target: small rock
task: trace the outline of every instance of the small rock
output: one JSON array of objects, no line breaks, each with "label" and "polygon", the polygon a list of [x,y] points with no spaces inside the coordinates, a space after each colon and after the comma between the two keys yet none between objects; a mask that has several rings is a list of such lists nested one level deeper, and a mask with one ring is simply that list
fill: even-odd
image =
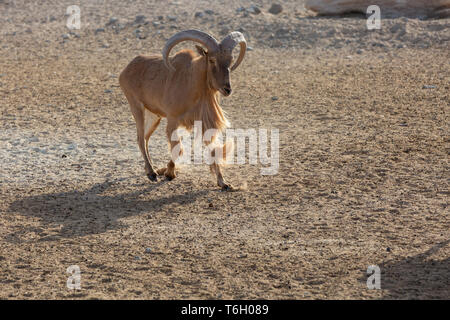
[{"label": "small rock", "polygon": [[70,38],[69,34],[63,34],[62,37],[65,41],[66,40]]},{"label": "small rock", "polygon": [[174,21],[178,20],[177,19],[177,18],[178,17],[174,16],[169,15],[168,17],[167,15],[168,20],[173,22]]},{"label": "small rock", "polygon": [[112,90],[108,89],[104,90],[104,93],[112,93]]},{"label": "small rock", "polygon": [[254,50],[253,47],[249,46],[247,48],[248,51],[253,51]]},{"label": "small rock", "polygon": [[109,21],[108,22],[107,24],[106,22],[106,26],[108,26],[116,24],[118,22],[118,18],[114,17],[111,17]]},{"label": "small rock", "polygon": [[387,252],[391,252],[391,248],[389,247],[387,247],[386,250]]},{"label": "small rock", "polygon": [[237,14],[238,13],[242,12],[246,10],[244,7],[240,7],[236,9]]},{"label": "small rock", "polygon": [[35,152],[41,153],[43,154],[47,154],[47,150],[38,148],[33,148],[32,150]]},{"label": "small rock", "polygon": [[160,24],[160,22],[155,21],[153,22],[152,23],[154,27],[158,27]]},{"label": "small rock", "polygon": [[355,52],[358,54],[362,54],[364,51],[361,49],[359,49]]},{"label": "small rock", "polygon": [[209,15],[213,15],[214,13],[214,11],[209,9],[205,10],[204,12]]},{"label": "small rock", "polygon": [[95,34],[102,33],[100,32],[105,32],[105,29],[103,28],[98,28],[95,30]]},{"label": "small rock", "polygon": [[146,248],[145,251],[145,253],[152,253],[152,252],[151,248]]},{"label": "small rock", "polygon": [[212,208],[213,207],[213,203],[209,203],[209,207]]},{"label": "small rock", "polygon": [[272,101],[276,101],[280,99],[276,96],[273,96],[272,99]]},{"label": "small rock", "polygon": [[135,256],[134,259],[137,260],[141,260],[141,257],[139,256]]},{"label": "small rock", "polygon": [[424,89],[434,89],[437,87],[434,85],[425,85],[421,88]]},{"label": "small rock", "polygon": [[204,13],[202,12],[196,12],[194,17],[197,18],[202,18],[204,15]]},{"label": "small rock", "polygon": [[164,18],[163,16],[158,16],[158,20],[162,21]]},{"label": "small rock", "polygon": [[269,13],[276,15],[282,12],[283,10],[282,6],[279,4],[272,4],[272,5],[269,10]]},{"label": "small rock", "polygon": [[134,24],[135,23],[137,24],[145,22],[146,18],[144,15],[137,15],[135,18]]},{"label": "small rock", "polygon": [[253,5],[247,10],[251,13],[256,15],[261,13],[261,11],[257,6]]}]

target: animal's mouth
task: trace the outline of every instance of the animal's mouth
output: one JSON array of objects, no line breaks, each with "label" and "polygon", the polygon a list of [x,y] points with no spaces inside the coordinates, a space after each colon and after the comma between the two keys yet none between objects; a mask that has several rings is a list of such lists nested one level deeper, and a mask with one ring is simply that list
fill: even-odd
[{"label": "animal's mouth", "polygon": [[232,89],[228,87],[224,87],[226,88],[221,88],[220,91],[221,92],[223,96],[227,97],[227,96],[231,95]]}]

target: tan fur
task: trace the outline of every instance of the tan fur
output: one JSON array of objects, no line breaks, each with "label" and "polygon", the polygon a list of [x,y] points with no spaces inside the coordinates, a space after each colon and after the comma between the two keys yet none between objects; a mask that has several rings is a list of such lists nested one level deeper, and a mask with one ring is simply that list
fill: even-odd
[{"label": "tan fur", "polygon": [[[190,50],[181,50],[171,60],[171,64],[175,67],[175,71],[169,71],[160,56],[138,56],[124,69],[119,78],[120,85],[129,103],[133,115],[136,120],[138,143],[145,161],[145,169],[148,176],[151,180],[156,181],[156,173],[152,166],[148,149],[148,141],[151,135],[158,125],[161,118],[166,117],[168,121],[166,133],[172,150],[180,141],[170,141],[172,132],[181,126],[191,130],[195,121],[202,121],[203,132],[209,129],[217,129],[221,131],[229,125],[224,112],[219,104],[219,86],[230,86],[229,75],[229,63],[231,63],[231,57],[215,57],[215,64],[211,65],[211,55],[205,52],[199,55]],[[171,159],[166,168],[158,170],[157,174],[164,174],[169,180],[175,178],[175,164]],[[214,164],[210,166],[216,174],[219,186],[226,189],[232,188],[223,179],[219,164]]]}]

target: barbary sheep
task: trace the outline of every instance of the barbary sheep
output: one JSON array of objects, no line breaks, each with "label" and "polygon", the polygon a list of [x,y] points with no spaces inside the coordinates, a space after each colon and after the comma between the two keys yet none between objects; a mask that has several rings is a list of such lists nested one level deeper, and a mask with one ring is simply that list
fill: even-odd
[{"label": "barbary sheep", "polygon": [[[171,152],[181,142],[178,138],[174,142],[172,133],[180,127],[191,130],[195,121],[201,121],[203,132],[210,129],[215,129],[219,132],[228,126],[228,122],[222,109],[219,104],[219,93],[228,97],[231,93],[230,71],[236,70],[245,56],[247,45],[243,34],[239,32],[232,32],[219,43],[215,38],[208,34],[197,30],[187,30],[178,33],[171,37],[166,43],[161,56],[139,56],[132,60],[119,76],[120,85],[129,103],[131,111],[136,122],[138,144],[145,161],[145,170],[148,177],[151,181],[157,181],[157,175],[165,175],[168,180],[175,178],[175,165],[176,157],[182,154],[181,143],[178,147],[180,151],[168,162],[167,167],[155,171],[152,164],[148,148],[149,138],[158,126],[162,117],[167,117],[166,133],[170,144]],[[169,54],[175,45],[188,40],[198,42],[206,48],[196,45],[198,54],[190,50],[182,50],[170,58]],[[216,175],[218,185],[225,190],[233,189],[224,180],[219,162],[215,161],[210,166],[211,171]],[[240,52],[236,62],[232,65],[232,50],[240,44]],[[220,152],[225,155],[230,145],[220,146]],[[212,154],[217,150],[213,149]]]}]

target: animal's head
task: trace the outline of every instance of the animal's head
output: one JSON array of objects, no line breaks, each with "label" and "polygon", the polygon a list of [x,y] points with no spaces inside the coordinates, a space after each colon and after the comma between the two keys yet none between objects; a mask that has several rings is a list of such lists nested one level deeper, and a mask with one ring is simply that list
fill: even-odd
[{"label": "animal's head", "polygon": [[[232,91],[230,77],[230,72],[235,70],[241,63],[245,55],[247,46],[244,36],[239,32],[232,32],[219,43],[215,38],[208,34],[197,30],[186,30],[176,34],[168,40],[163,50],[163,58],[166,65],[170,70],[175,70],[169,60],[169,55],[172,48],[180,42],[189,40],[197,42],[203,45],[206,49],[200,46],[196,46],[200,55],[204,56],[207,64],[207,79],[209,87],[220,92],[225,96],[229,96]],[[240,46],[240,53],[236,61],[232,66],[232,52],[238,43]]]}]

